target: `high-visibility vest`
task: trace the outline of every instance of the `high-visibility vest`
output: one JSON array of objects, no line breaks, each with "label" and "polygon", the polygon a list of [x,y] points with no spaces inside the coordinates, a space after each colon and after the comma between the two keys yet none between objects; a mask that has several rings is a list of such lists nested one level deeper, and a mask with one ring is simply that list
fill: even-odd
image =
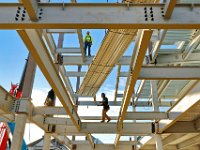
[{"label": "high-visibility vest", "polygon": [[86,35],[84,39],[84,40],[88,42],[92,42],[92,37],[90,35]]}]

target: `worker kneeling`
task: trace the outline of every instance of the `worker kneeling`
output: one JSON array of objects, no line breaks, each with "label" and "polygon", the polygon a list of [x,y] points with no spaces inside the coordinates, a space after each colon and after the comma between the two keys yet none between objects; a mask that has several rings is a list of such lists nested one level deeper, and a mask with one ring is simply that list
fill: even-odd
[{"label": "worker kneeling", "polygon": [[102,115],[102,122],[101,120],[102,123],[105,122],[105,117],[107,119],[107,123],[108,122],[112,119],[106,114],[107,112],[110,108],[108,103],[108,99],[105,94],[106,93],[101,93],[102,101],[103,102],[99,102],[101,103],[97,106],[103,106]]}]

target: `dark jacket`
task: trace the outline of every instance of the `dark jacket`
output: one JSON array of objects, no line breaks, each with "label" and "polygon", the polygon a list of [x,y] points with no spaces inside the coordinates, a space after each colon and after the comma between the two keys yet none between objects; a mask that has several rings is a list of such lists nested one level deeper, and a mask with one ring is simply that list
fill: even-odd
[{"label": "dark jacket", "polygon": [[108,110],[110,108],[108,102],[108,98],[106,96],[104,99],[103,97],[102,103],[103,109]]}]

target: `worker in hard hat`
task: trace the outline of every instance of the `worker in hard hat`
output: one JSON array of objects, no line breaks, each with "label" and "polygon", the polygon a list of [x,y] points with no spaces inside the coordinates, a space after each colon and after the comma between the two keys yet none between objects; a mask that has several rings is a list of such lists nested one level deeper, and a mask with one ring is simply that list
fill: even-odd
[{"label": "worker in hard hat", "polygon": [[105,119],[107,119],[107,122],[110,122],[111,118],[106,114],[110,108],[108,103],[108,99],[105,94],[106,93],[101,93],[102,101],[103,102],[99,102],[101,103],[97,106],[103,106],[102,115],[102,119],[101,123],[105,122]]},{"label": "worker in hard hat", "polygon": [[85,56],[86,54],[87,48],[88,50],[88,55],[90,58],[91,54],[91,47],[93,40],[93,38],[91,36],[89,31],[87,31],[87,33],[83,40],[84,44]]}]

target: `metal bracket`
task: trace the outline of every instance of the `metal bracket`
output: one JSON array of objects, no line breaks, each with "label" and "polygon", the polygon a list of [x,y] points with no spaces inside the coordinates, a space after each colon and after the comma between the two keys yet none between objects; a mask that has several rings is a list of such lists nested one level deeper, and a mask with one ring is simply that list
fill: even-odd
[{"label": "metal bracket", "polygon": [[152,123],[152,133],[155,133],[155,123]]}]

